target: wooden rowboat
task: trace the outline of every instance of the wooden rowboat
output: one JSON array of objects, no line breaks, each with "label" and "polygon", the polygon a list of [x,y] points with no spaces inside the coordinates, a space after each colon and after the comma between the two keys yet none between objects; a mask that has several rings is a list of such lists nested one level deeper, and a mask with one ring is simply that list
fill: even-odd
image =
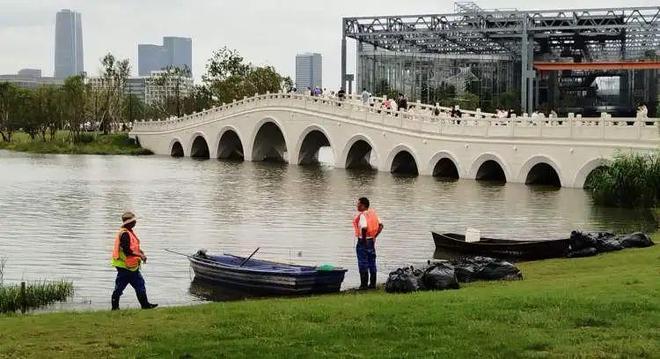
[{"label": "wooden rowboat", "polygon": [[246,258],[228,254],[220,255],[209,255],[199,252],[192,256],[188,257],[196,277],[208,281],[245,290],[263,294],[305,294],[338,292],[340,288],[347,270],[339,267],[329,268],[323,268],[311,266],[294,265],[254,259],[245,260]]},{"label": "wooden rowboat", "polygon": [[506,259],[513,259],[530,260],[562,257],[566,256],[569,250],[569,239],[548,240],[540,241],[522,241],[502,239],[488,238],[482,237],[480,241],[476,242],[466,242],[464,235],[449,233],[440,234],[432,232],[433,237],[437,250],[443,249],[470,255],[478,255]]}]

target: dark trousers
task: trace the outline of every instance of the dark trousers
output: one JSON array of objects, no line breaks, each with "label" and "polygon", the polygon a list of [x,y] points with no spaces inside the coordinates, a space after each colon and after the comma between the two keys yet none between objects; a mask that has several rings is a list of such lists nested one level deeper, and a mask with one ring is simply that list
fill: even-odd
[{"label": "dark trousers", "polygon": [[376,274],[376,256],[375,245],[374,240],[370,239],[365,240],[359,239],[356,246],[356,251],[358,263],[358,267],[360,272],[364,272],[368,271]]},{"label": "dark trousers", "polygon": [[123,268],[117,268],[117,275],[115,283],[115,287],[112,296],[114,298],[118,298],[122,295],[125,288],[130,284],[134,289],[137,295],[146,294],[145,282],[139,270],[135,271],[131,271]]}]

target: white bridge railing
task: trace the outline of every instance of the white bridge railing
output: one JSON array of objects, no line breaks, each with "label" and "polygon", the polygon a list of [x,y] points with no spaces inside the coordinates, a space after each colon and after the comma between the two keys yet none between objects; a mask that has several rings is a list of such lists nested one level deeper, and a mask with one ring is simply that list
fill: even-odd
[{"label": "white bridge railing", "polygon": [[247,98],[181,117],[162,120],[135,121],[132,132],[136,134],[166,132],[216,121],[243,112],[260,108],[277,110],[298,109],[338,117],[344,120],[361,121],[380,125],[385,127],[445,135],[479,136],[492,137],[531,137],[636,140],[654,141],[660,139],[660,119],[644,118],[614,118],[604,113],[600,118],[584,118],[579,115],[559,118],[539,116],[531,117],[524,115],[520,117],[500,118],[491,113],[461,110],[462,118],[450,117],[451,108],[415,103],[411,103],[411,109],[407,111],[388,110],[381,107],[381,98],[373,98],[370,104],[364,105],[358,96],[354,95],[342,100],[335,98],[317,97],[300,94],[284,93],[269,93]]}]

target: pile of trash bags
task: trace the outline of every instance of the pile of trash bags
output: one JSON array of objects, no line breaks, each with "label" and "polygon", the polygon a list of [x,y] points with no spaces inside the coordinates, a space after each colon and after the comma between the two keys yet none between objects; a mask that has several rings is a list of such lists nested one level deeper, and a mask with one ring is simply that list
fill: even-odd
[{"label": "pile of trash bags", "polygon": [[471,282],[479,280],[517,280],[522,279],[522,274],[516,266],[508,262],[488,257],[475,257],[444,261],[428,262],[426,267],[416,268],[412,266],[397,269],[389,274],[385,287],[386,292],[393,293],[406,293],[424,290],[435,290],[458,289],[460,282]]},{"label": "pile of trash bags", "polygon": [[585,233],[577,231],[572,231],[570,238],[570,250],[567,256],[571,258],[592,256],[601,253],[620,250],[627,248],[636,248],[649,247],[655,245],[648,235],[638,232],[626,235],[617,235],[607,232],[599,232]]}]

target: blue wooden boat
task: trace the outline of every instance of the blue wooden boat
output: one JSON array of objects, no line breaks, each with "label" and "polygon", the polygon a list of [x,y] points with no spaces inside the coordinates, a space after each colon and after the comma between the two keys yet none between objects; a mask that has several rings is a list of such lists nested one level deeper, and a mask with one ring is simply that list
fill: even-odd
[{"label": "blue wooden boat", "polygon": [[211,282],[264,294],[309,294],[338,292],[345,277],[346,269],[339,267],[327,268],[310,266],[294,265],[242,257],[229,254],[219,255],[209,255],[201,251],[194,255],[188,257],[196,277]]}]

